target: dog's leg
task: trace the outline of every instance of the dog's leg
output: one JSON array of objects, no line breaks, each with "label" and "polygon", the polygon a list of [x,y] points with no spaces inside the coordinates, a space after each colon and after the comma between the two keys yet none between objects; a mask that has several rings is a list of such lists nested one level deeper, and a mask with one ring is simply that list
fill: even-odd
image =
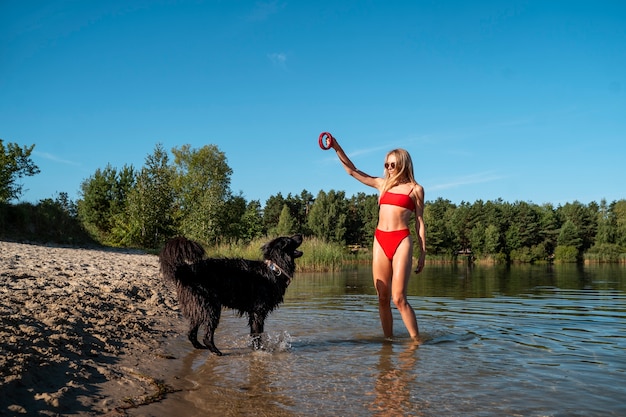
[{"label": "dog's leg", "polygon": [[213,353],[219,356],[222,356],[222,352],[215,346],[214,341],[214,333],[219,323],[220,318],[221,314],[221,306],[218,306],[218,308],[215,308],[210,311],[209,318],[206,328],[206,332],[203,341],[204,345]]},{"label": "dog's leg", "polygon": [[258,350],[262,347],[261,339],[264,332],[264,322],[266,315],[260,312],[248,312],[250,331],[250,333],[252,340],[253,349]]},{"label": "dog's leg", "polygon": [[196,323],[191,323],[190,326],[188,333],[188,338],[194,347],[194,348],[199,349],[206,349],[206,347],[199,343],[197,339],[198,330],[200,325]]}]

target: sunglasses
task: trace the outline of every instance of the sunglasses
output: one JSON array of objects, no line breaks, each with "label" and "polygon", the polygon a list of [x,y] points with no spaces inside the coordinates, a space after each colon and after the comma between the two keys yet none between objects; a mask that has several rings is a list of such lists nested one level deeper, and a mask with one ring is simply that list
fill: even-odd
[{"label": "sunglasses", "polygon": [[394,162],[390,162],[392,163],[385,163],[384,165],[385,169],[395,169],[396,167],[396,163]]}]

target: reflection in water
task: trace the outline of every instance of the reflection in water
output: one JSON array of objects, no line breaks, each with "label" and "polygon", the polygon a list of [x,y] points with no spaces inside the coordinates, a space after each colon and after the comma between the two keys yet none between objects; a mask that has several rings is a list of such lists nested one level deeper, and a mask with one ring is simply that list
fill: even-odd
[{"label": "reflection in water", "polygon": [[417,377],[417,357],[416,352],[419,345],[411,341],[402,346],[400,353],[394,352],[394,345],[386,340],[378,353],[379,361],[377,366],[378,374],[375,384],[375,397],[370,409],[374,416],[386,417],[390,416],[399,417],[410,415],[418,415],[413,413],[416,407],[412,399],[412,394],[416,387],[415,381]]},{"label": "reflection in water", "polygon": [[186,391],[183,399],[188,402],[187,413],[177,415],[186,416],[195,414],[187,414],[192,411],[198,415],[241,416],[252,416],[267,415],[288,417],[295,415],[288,409],[294,405],[294,401],[283,394],[275,384],[277,370],[274,355],[270,353],[258,352],[254,353],[245,348],[240,348],[235,351],[230,351],[225,357],[218,357],[202,352],[192,352],[183,359],[184,365],[182,372],[186,380],[194,387]]},{"label": "reflection in water", "polygon": [[498,295],[517,296],[521,294],[527,294],[535,289],[549,288],[585,290],[602,290],[613,289],[626,292],[626,268],[622,265],[615,264],[581,265],[570,264],[520,265],[508,266],[504,265],[486,266],[461,264],[445,265],[430,265],[418,276],[413,276],[409,283],[409,295],[423,297],[451,297],[459,299],[472,298],[491,298]]}]

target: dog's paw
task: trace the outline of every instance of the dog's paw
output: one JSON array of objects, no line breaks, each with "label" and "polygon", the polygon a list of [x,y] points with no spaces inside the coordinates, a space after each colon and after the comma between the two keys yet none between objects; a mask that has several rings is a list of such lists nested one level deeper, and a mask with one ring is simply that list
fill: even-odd
[{"label": "dog's paw", "polygon": [[260,350],[264,348],[262,337],[257,335],[258,336],[253,336],[251,341],[252,349],[256,350]]},{"label": "dog's paw", "polygon": [[213,346],[214,347],[208,347],[208,348],[214,355],[219,356],[223,356],[223,354],[220,350]]}]

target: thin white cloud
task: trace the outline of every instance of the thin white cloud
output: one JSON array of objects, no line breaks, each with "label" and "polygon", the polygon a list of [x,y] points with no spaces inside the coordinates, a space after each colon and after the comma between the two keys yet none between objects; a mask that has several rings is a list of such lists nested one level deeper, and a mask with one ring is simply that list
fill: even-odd
[{"label": "thin white cloud", "polygon": [[[381,161],[385,154],[391,149],[388,144],[376,147],[364,148],[353,151],[346,152],[347,156],[352,159],[357,158],[361,156],[370,154],[374,153],[381,154]],[[337,157],[334,151],[332,152],[329,151],[329,155],[323,160],[326,162],[334,162],[338,161]]]},{"label": "thin white cloud", "polygon": [[256,3],[252,11],[246,18],[250,21],[265,21],[271,16],[279,12],[285,5],[275,0],[271,1],[261,1]]},{"label": "thin white cloud", "polygon": [[[429,136],[416,136],[398,141],[381,143],[379,146],[375,146],[353,150],[346,150],[346,154],[351,158],[357,158],[365,155],[374,154],[380,155],[381,163],[387,153],[393,149],[398,148],[402,148],[409,149],[411,144],[412,145],[418,142],[423,143],[431,139]],[[334,152],[324,160],[328,161],[336,161],[337,158]]]},{"label": "thin white cloud", "polygon": [[387,140],[386,142],[379,145],[347,152],[349,157],[356,157],[375,153],[380,155],[381,161],[389,151],[398,148],[404,148],[410,151],[412,146],[418,143],[422,144],[427,142],[430,138],[427,136],[416,136],[414,137],[409,137],[405,139],[391,141]]},{"label": "thin white cloud", "polygon": [[77,166],[82,165],[78,162],[68,160],[60,158],[55,155],[45,152],[34,151],[33,154],[42,158],[55,162],[68,165]]},{"label": "thin white cloud", "polygon": [[278,67],[282,69],[286,69],[287,57],[286,53],[281,52],[279,53],[274,53],[268,54],[268,57],[273,64]]},{"label": "thin white cloud", "polygon": [[502,179],[505,177],[492,172],[484,172],[480,173],[465,175],[461,177],[450,180],[446,182],[437,183],[429,185],[428,189],[433,191],[451,189],[473,184],[485,183],[497,181]]},{"label": "thin white cloud", "polygon": [[380,145],[382,146],[367,148],[359,149],[355,151],[349,152],[349,156],[353,157],[354,156],[358,156],[370,154],[375,153],[379,153],[384,150],[384,154],[380,157],[383,158],[386,153],[391,149],[388,145]]}]

